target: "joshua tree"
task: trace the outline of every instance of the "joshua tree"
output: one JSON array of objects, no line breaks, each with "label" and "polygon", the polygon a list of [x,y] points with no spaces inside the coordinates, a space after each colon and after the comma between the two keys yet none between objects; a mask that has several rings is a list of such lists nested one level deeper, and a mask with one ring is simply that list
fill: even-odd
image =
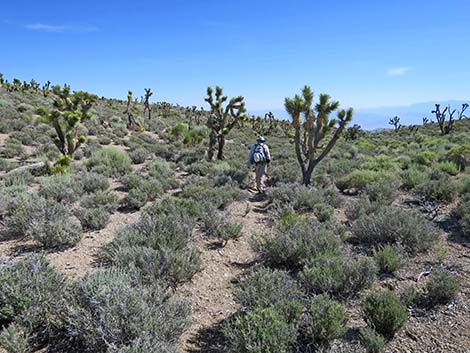
[{"label": "joshua tree", "polygon": [[216,143],[217,145],[217,159],[221,160],[224,159],[223,151],[225,143],[225,136],[235,127],[240,124],[240,122],[246,118],[245,114],[246,110],[243,96],[232,97],[224,109],[223,105],[229,97],[223,95],[222,87],[216,86],[214,97],[214,90],[210,87],[207,88],[207,96],[205,100],[211,107],[210,117],[206,123],[210,130],[209,140],[208,159],[212,160],[214,155]]},{"label": "joshua tree", "polygon": [[1,87],[4,83],[4,80],[3,75],[4,74],[0,73],[0,85]]},{"label": "joshua tree", "polygon": [[51,82],[49,80],[42,86],[42,90],[44,97],[47,97],[50,93],[50,86]]},{"label": "joshua tree", "polygon": [[394,118],[389,119],[389,125],[390,125],[394,126],[395,132],[399,131],[399,129],[403,126],[400,123],[400,118],[398,116],[392,117]]},{"label": "joshua tree", "polygon": [[[338,111],[337,115],[337,119],[330,119],[330,114],[338,109],[339,105],[339,101],[330,101],[330,96],[326,94],[320,94],[318,103],[313,108],[313,93],[309,87],[305,86],[302,91],[302,96],[297,95],[293,98],[285,98],[285,105],[286,110],[292,118],[293,126],[295,130],[295,135],[294,139],[296,156],[301,168],[302,176],[302,184],[308,186],[311,184],[311,176],[314,169],[325,157],[331,150],[341,135],[346,126],[352,119],[353,113],[353,109],[343,110]],[[328,133],[334,129],[335,130],[326,144],[321,144]]]},{"label": "joshua tree", "polygon": [[269,112],[265,114],[265,121],[268,122],[268,126],[267,133],[271,133],[274,130],[275,126],[275,122],[276,122],[274,114],[271,112]]},{"label": "joshua tree", "polygon": [[426,126],[433,123],[432,119],[428,119],[427,117],[423,117],[422,120],[422,125],[425,126]]},{"label": "joshua tree", "polygon": [[159,104],[161,105],[160,106],[163,118],[165,119],[168,118],[169,114],[171,110],[171,104],[167,102],[163,102]]},{"label": "joshua tree", "polygon": [[45,118],[52,125],[55,130],[56,134],[54,142],[64,157],[71,158],[75,152],[85,140],[85,136],[78,136],[78,128],[83,121],[87,120],[90,116],[89,110],[97,100],[97,96],[81,91],[77,91],[70,95],[70,86],[64,85],[64,88],[55,96],[53,106],[55,107],[49,110],[41,106],[38,110],[38,114]]},{"label": "joshua tree", "polygon": [[197,126],[198,125],[200,124],[200,119],[204,112],[203,108],[201,106],[201,110],[198,110],[196,106],[191,106],[193,107],[187,107],[185,110],[185,115],[188,120],[188,127],[190,131],[192,128],[193,122],[195,122]]},{"label": "joshua tree", "polygon": [[469,106],[469,104],[467,103],[463,103],[462,106],[462,110],[460,111],[458,111],[458,120],[462,120],[464,118],[468,118],[465,114],[464,116],[465,111]]},{"label": "joshua tree", "polygon": [[[442,112],[440,108],[440,104],[435,104],[435,109],[431,112],[436,115],[436,120],[439,126],[442,135],[446,135],[450,133],[454,128],[454,122],[455,124],[454,115],[457,110],[451,110],[450,105],[446,107]],[[462,104],[462,110],[457,113],[460,120],[463,116],[464,112],[467,108],[468,105]],[[447,118],[448,113],[448,120]]]},{"label": "joshua tree", "polygon": [[151,109],[149,101],[150,98],[153,94],[153,92],[151,92],[151,88],[145,88],[144,107],[144,108],[143,114],[145,115],[146,111],[148,111],[148,115],[149,121],[151,118]]},{"label": "joshua tree", "polygon": [[347,128],[344,136],[346,140],[355,140],[365,135],[365,133],[362,129],[362,128],[359,124],[355,124],[351,127]]},{"label": "joshua tree", "polygon": [[128,120],[128,121],[127,125],[128,129],[135,128],[142,131],[144,129],[143,128],[140,124],[136,122],[132,112],[133,96],[133,92],[129,90],[128,90],[126,111],[125,109],[124,114],[127,114]]},{"label": "joshua tree", "polygon": [[13,81],[13,90],[16,91],[20,91],[22,86],[22,84],[20,80],[16,78],[14,78]]}]

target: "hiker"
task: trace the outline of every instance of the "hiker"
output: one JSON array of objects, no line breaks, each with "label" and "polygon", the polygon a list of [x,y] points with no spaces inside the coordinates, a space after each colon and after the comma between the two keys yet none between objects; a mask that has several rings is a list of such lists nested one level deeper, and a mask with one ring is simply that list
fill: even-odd
[{"label": "hiker", "polygon": [[263,176],[265,175],[267,169],[267,165],[271,162],[271,158],[268,146],[264,143],[265,141],[264,137],[259,136],[256,143],[251,147],[247,163],[248,166],[255,165],[255,172],[256,188],[259,193],[263,192],[262,183]]}]

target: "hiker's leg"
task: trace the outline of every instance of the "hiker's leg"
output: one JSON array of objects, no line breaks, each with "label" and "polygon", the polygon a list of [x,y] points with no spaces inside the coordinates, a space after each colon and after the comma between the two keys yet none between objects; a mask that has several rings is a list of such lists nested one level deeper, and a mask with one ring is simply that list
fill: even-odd
[{"label": "hiker's leg", "polygon": [[266,163],[264,162],[262,163],[260,163],[260,181],[259,183],[260,189],[263,189],[264,186],[263,179],[265,175],[266,171]]},{"label": "hiker's leg", "polygon": [[258,191],[261,190],[261,186],[262,172],[262,167],[261,169],[262,163],[257,163],[255,166],[255,171],[256,187]]}]

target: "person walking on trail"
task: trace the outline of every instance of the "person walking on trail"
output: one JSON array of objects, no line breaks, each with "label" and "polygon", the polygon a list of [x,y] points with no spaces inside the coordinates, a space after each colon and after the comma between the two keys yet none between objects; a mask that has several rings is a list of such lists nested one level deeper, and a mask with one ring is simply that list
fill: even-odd
[{"label": "person walking on trail", "polygon": [[263,192],[263,177],[267,170],[267,165],[270,163],[271,159],[269,148],[265,142],[265,137],[259,136],[256,144],[252,145],[249,155],[248,160],[248,166],[254,165],[255,172],[256,188],[259,193]]}]

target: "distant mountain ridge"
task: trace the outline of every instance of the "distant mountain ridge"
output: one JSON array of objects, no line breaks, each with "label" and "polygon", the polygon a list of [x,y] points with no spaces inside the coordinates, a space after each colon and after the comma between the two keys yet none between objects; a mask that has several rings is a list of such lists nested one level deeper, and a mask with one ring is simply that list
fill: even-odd
[{"label": "distant mountain ridge", "polygon": [[[356,109],[354,115],[352,123],[361,125],[365,130],[372,130],[391,127],[388,123],[389,119],[395,116],[399,116],[402,124],[405,125],[422,124],[422,118],[427,117],[434,120],[434,115],[430,112],[435,108],[435,104],[441,104],[441,108],[449,105],[454,109],[460,110],[463,103],[470,103],[470,98],[468,101],[458,100],[452,100],[432,102],[427,102],[417,103],[405,106],[394,106],[371,108]],[[272,110],[261,110],[251,111],[250,114],[263,116],[267,111],[272,111],[276,118],[283,120],[291,119],[284,109],[274,109]],[[470,117],[470,107],[466,115]]]}]

